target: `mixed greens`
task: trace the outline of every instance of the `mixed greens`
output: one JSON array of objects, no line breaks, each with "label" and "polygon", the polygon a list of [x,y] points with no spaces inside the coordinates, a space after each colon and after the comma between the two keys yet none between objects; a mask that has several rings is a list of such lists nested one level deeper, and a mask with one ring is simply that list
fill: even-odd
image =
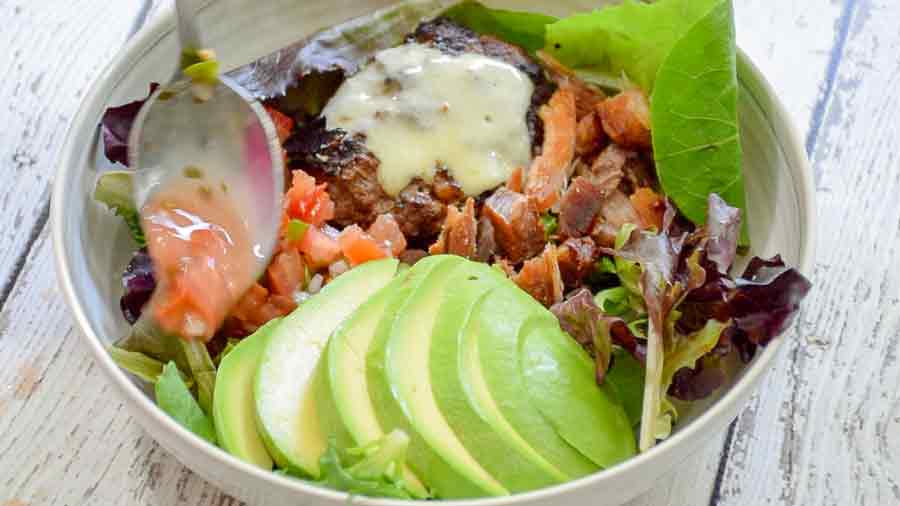
[{"label": "mixed greens", "polygon": [[[740,252],[750,247],[738,122],[735,32],[731,0],[634,0],[561,19],[535,13],[498,10],[467,0],[441,11],[440,2],[409,1],[336,27],[235,71],[232,76],[266,104],[295,173],[286,197],[280,249],[265,276],[244,297],[209,343],[159,333],[139,318],[156,287],[153,263],[132,197],[131,173],[118,170],[101,175],[94,196],[125,221],[138,248],[123,276],[122,312],[134,331],[109,351],[122,368],[153,386],[158,405],[188,430],[257,466],[354,494],[398,498],[453,498],[511,494],[557,484],[610,467],[670,436],[682,403],[707,398],[728,381],[737,366],[787,329],[812,285],[780,258],[752,258],[740,276],[733,272]],[[586,95],[596,109],[577,117],[594,144],[565,167],[563,189],[606,198],[625,184],[630,220],[597,224],[595,203],[567,195],[538,209],[528,181],[511,182],[491,195],[446,205],[446,222],[428,253],[415,233],[387,213],[370,222],[333,227],[336,213],[348,207],[334,191],[328,164],[343,156],[365,168],[366,155],[353,140],[323,132],[321,111],[347,76],[356,72],[379,51],[421,37],[421,21],[437,17],[477,33],[479,50],[497,40],[523,49],[513,62],[542,63],[535,84],[574,93],[572,114]],[[143,101],[108,109],[101,122],[106,158],[127,165],[127,135]],[[512,238],[538,248],[520,258],[484,239],[486,231],[502,240],[491,206],[508,210],[540,234]],[[601,191],[586,177],[585,159],[597,165],[607,154],[631,171]],[[192,53],[185,56],[185,72],[202,91],[218,78],[215,55]],[[624,141],[607,129],[607,105],[614,116],[639,120],[622,126]],[[567,207],[594,212],[581,234]],[[553,137],[552,110],[538,111],[546,137]],[[421,193],[404,205],[426,215]],[[438,25],[439,44],[459,50]],[[649,138],[627,139],[634,131],[649,130]],[[600,137],[612,147],[597,155]],[[325,163],[324,176],[309,168]],[[481,256],[482,246],[498,254]]]}]

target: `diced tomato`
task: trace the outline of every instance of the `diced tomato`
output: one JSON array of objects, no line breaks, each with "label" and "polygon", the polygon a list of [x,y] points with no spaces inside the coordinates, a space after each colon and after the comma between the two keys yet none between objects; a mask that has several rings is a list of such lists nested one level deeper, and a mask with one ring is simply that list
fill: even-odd
[{"label": "diced tomato", "polygon": [[296,303],[289,297],[272,294],[264,287],[257,283],[251,287],[237,303],[228,318],[225,329],[232,335],[250,335],[260,327],[272,319],[287,315],[296,308]]},{"label": "diced tomato", "polygon": [[313,271],[317,271],[327,266],[339,258],[341,254],[341,248],[337,241],[331,238],[320,229],[316,227],[310,226],[307,229],[302,238],[298,247],[310,267]]},{"label": "diced tomato", "polygon": [[388,251],[384,248],[371,236],[356,225],[352,225],[342,231],[338,238],[338,242],[343,253],[352,266],[358,265],[373,260],[389,257]]},{"label": "diced tomato", "polygon": [[386,250],[390,251],[392,256],[397,257],[405,251],[407,246],[407,242],[397,222],[391,214],[383,214],[378,217],[368,230],[368,234],[379,244],[383,246]]},{"label": "diced tomato", "polygon": [[292,186],[285,196],[285,210],[287,218],[298,219],[313,225],[320,226],[335,216],[335,206],[326,190],[327,184],[316,185],[315,179],[301,170],[294,170]]},{"label": "diced tomato", "polygon": [[630,197],[632,205],[643,223],[644,228],[655,227],[658,232],[662,229],[665,211],[666,207],[664,198],[649,188],[638,188]]},{"label": "diced tomato", "polygon": [[284,143],[291,134],[294,126],[294,120],[271,106],[267,105],[264,107],[274,123],[279,141]]},{"label": "diced tomato", "polygon": [[284,250],[276,255],[267,270],[268,284],[272,293],[279,295],[291,297],[302,286],[305,276],[305,265],[299,252],[296,249],[290,248]]}]

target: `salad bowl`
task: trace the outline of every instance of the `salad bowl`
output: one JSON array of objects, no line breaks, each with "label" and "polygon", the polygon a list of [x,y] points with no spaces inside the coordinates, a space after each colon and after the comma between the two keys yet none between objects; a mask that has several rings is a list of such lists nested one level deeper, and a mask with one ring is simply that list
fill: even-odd
[{"label": "salad bowl", "polygon": [[[54,187],[51,215],[56,265],[62,289],[87,346],[136,419],[167,451],[206,479],[250,504],[280,504],[339,505],[349,500],[347,495],[256,468],[203,441],[162,412],[153,401],[151,392],[116,366],[106,348],[128,331],[116,302],[121,294],[119,274],[131,255],[127,228],[90,198],[98,174],[110,167],[100,148],[97,124],[106,108],[146,96],[147,83],[163,81],[171,72],[169,57],[177,47],[173,12],[166,12],[137,34],[92,87],[72,125],[62,153]],[[808,275],[812,267],[814,218],[812,173],[802,144],[774,90],[746,56],[738,52],[739,114],[744,163],[751,255],[768,256],[780,253],[786,262]],[[671,437],[650,450],[602,472],[558,486],[503,498],[445,502],[452,504],[507,505],[620,504],[639,495],[728,426],[773,366],[783,339],[790,338],[790,333],[772,342],[713,396],[685,411]],[[294,0],[221,0],[207,3],[198,18],[225,71],[236,68],[297,41],[317,31],[394,3],[388,0],[342,0],[298,2]],[[489,6],[541,12],[561,16],[597,7],[597,0],[517,1],[486,1]],[[375,505],[399,504],[396,500],[352,497],[353,502]]]}]

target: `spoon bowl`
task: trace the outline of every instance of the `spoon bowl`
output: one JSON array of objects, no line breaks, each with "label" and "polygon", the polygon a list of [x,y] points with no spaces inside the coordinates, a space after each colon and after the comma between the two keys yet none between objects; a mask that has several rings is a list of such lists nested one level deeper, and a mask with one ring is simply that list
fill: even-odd
[{"label": "spoon bowl", "polygon": [[156,90],[145,103],[137,117],[129,137],[129,160],[134,171],[134,197],[137,208],[141,209],[151,196],[163,186],[189,179],[199,179],[212,188],[227,189],[229,200],[238,211],[250,233],[257,265],[254,271],[259,274],[268,264],[277,239],[284,188],[284,163],[274,124],[263,107],[231,80],[223,77],[213,89],[208,101],[196,101],[189,81],[183,80]]}]

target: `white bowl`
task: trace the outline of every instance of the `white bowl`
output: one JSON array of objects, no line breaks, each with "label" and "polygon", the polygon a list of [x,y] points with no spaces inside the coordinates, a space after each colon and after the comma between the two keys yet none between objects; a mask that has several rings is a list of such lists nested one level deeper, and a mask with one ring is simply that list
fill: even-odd
[{"label": "white bowl", "polygon": [[[124,225],[90,198],[97,174],[110,165],[98,151],[98,122],[105,108],[146,96],[148,82],[164,80],[171,72],[176,52],[173,15],[169,11],[139,33],[91,88],[73,124],[62,153],[53,193],[51,218],[57,268],[62,290],[90,349],[136,419],[165,448],[200,475],[251,504],[333,506],[345,505],[349,496],[255,468],[200,440],[158,409],[149,393],[114,364],[104,348],[127,331],[117,303],[121,293],[120,274],[130,255],[131,246]],[[814,196],[811,172],[802,144],[776,94],[745,55],[739,54],[740,111],[753,255],[782,254],[786,261],[808,274],[812,264]],[[781,343],[780,338],[761,351],[733,382],[710,399],[686,413],[671,437],[655,448],[610,469],[576,481],[530,493],[503,498],[466,501],[448,501],[444,504],[527,505],[621,504],[651,487],[659,478],[700,448],[707,439],[722,432],[743,406],[771,365]],[[208,41],[223,59],[225,69],[234,68],[294,42],[315,31],[392,3],[388,0],[342,0],[316,1],[278,0],[218,0],[205,7],[199,18]],[[597,0],[555,0],[551,2],[506,0],[487,2],[492,5],[564,15],[597,6]],[[352,501],[372,505],[395,505],[402,501],[355,497]]]}]

